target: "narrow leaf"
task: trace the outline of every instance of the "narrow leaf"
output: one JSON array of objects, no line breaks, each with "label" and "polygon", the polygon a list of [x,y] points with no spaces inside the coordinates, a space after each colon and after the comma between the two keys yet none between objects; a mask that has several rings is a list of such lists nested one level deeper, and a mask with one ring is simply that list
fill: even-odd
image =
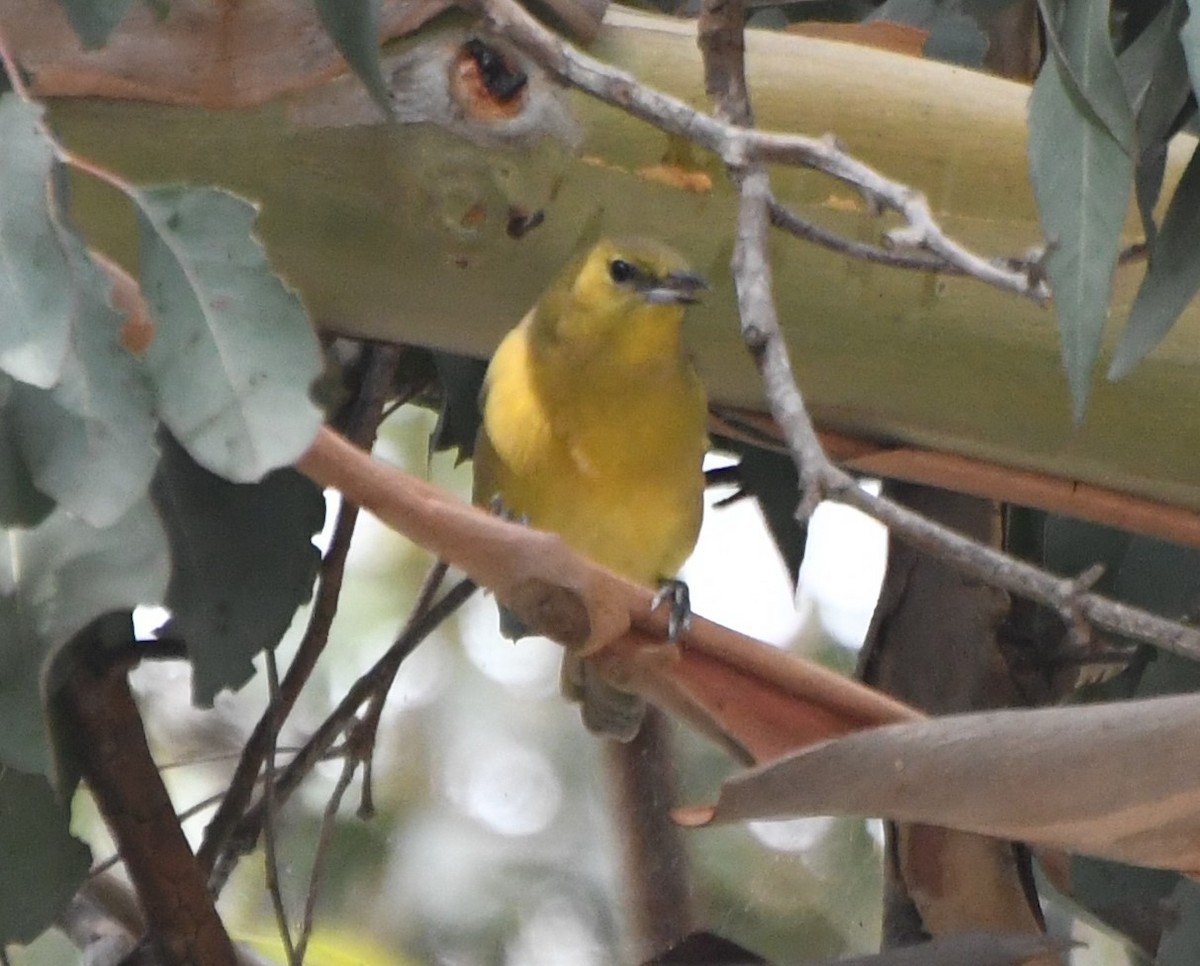
[{"label": "narrow leaf", "polygon": [[[1052,247],[1046,263],[1056,307],[1062,352],[1077,421],[1082,419],[1108,308],[1113,273],[1133,177],[1133,162],[1126,146],[1132,142],[1133,125],[1108,36],[1107,3],[1068,0],[1062,34],[1065,56],[1047,57],[1030,99],[1029,148],[1031,175],[1043,230]],[[1077,85],[1086,101],[1073,92]]]},{"label": "narrow leaf", "polygon": [[379,54],[380,0],[314,0],[318,14],[326,31],[374,101],[389,118],[392,113],[392,98],[382,74]]},{"label": "narrow leaf", "polygon": [[1134,126],[1126,84],[1119,69],[1109,30],[1110,0],[1040,0],[1049,57],[1058,64],[1065,88],[1081,113],[1091,116],[1127,153],[1132,153]]},{"label": "narrow leaf", "polygon": [[1157,231],[1154,216],[1165,170],[1168,142],[1176,130],[1180,114],[1190,93],[1186,60],[1178,31],[1186,15],[1185,0],[1169,0],[1130,46],[1119,56],[1118,63],[1130,102],[1136,115],[1137,157],[1135,176],[1135,192],[1147,244],[1153,252]]},{"label": "narrow leaf", "polygon": [[1200,230],[1200,147],[1193,155],[1177,186],[1157,237],[1148,268],[1137,293],[1108,374],[1110,379],[1118,379],[1125,375],[1159,343],[1200,288],[1200,247],[1196,243]]},{"label": "narrow leaf", "polygon": [[93,49],[103,46],[111,32],[124,17],[132,3],[132,0],[58,0],[65,10],[72,28],[79,38],[85,49]]},{"label": "narrow leaf", "polygon": [[45,389],[56,384],[67,349],[71,299],[70,273],[51,209],[48,182],[54,162],[53,146],[42,126],[43,109],[10,92],[0,95],[0,232],[0,370],[22,381]]},{"label": "narrow leaf", "polygon": [[310,444],[321,422],[308,390],[320,372],[320,356],[315,333],[297,297],[272,272],[263,251],[250,232],[256,211],[248,202],[218,190],[166,187],[138,193],[142,289],[157,324],[156,336],[145,357],[157,390],[161,418],[197,461],[220,476],[239,481],[257,480],[274,468],[292,463]]},{"label": "narrow leaf", "polygon": [[1085,706],[947,716],[918,723],[885,726],[830,741],[727,781],[714,814],[718,821],[779,818],[816,814],[876,815],[1081,852],[1146,866],[1189,871],[1200,870],[1200,745],[1192,739],[1200,722],[1200,696],[1192,695]]},{"label": "narrow leaf", "polygon": [[0,762],[31,772],[50,774],[52,763],[43,723],[41,691],[44,667],[55,652],[95,619],[109,612],[163,602],[170,565],[166,538],[153,506],[144,498],[111,527],[96,529],[60,509],[32,530],[8,531],[0,548],[0,718],[6,725],[0,732]]},{"label": "narrow leaf", "polygon": [[193,689],[197,704],[209,706],[220,689],[241,687],[253,674],[252,658],[261,650],[276,646],[299,607],[309,597],[321,556],[311,539],[324,523],[324,497],[316,485],[290,468],[273,472],[256,484],[233,484],[200,468],[172,438],[163,440],[163,461],[153,491],[171,542],[173,567],[167,602],[173,616],[165,632],[184,638],[194,670]]},{"label": "narrow leaf", "polygon": [[45,776],[25,773],[0,764],[0,854],[5,858],[0,864],[0,950],[11,943],[29,943],[51,926],[78,889],[89,869],[91,854],[87,846],[70,834],[70,807],[58,800]]}]

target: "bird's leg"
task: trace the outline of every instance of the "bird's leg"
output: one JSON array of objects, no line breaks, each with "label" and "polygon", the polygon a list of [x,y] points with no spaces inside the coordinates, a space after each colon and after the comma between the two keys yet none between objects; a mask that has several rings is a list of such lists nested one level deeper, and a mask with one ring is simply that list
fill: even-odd
[{"label": "bird's leg", "polygon": [[665,602],[669,602],[668,627],[668,642],[675,643],[681,634],[689,628],[691,620],[690,593],[686,583],[678,579],[662,579],[651,606],[652,611],[656,610]]},{"label": "bird's leg", "polygon": [[[502,605],[498,605],[500,633],[505,639],[515,642],[531,635],[530,630],[513,611]],[[528,525],[528,516],[523,514],[519,515],[506,507],[501,497],[497,493],[489,502],[489,509],[492,514],[504,520],[517,523],[523,526]]]}]

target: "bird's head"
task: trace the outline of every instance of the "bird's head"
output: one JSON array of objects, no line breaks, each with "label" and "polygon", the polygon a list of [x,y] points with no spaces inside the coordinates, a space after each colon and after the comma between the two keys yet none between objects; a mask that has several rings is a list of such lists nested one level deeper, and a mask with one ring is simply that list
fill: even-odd
[{"label": "bird's head", "polygon": [[566,270],[539,307],[540,322],[553,325],[555,341],[611,347],[633,361],[640,357],[661,357],[678,351],[678,333],[685,306],[698,301],[699,294],[708,287],[704,279],[690,270],[684,258],[665,245],[650,240],[605,240],[600,241]]}]

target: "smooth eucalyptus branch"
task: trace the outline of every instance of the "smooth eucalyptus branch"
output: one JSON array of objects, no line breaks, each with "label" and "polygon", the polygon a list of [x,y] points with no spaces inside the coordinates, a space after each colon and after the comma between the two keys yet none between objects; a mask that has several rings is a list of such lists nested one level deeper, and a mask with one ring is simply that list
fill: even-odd
[{"label": "smooth eucalyptus branch", "polygon": [[700,112],[679,99],[641,84],[634,76],[584,54],[538,22],[514,0],[462,0],[477,9],[492,29],[506,37],[539,65],[565,83],[649,123],[667,133],[677,135],[716,153],[727,166],[741,169],[755,162],[783,164],[816,169],[859,190],[877,209],[896,211],[907,224],[884,234],[886,244],[929,252],[946,262],[950,269],[1043,303],[1051,295],[1045,281],[999,259],[993,260],[976,254],[947,236],[935,219],[923,194],[910,186],[892,180],[847,153],[832,137],[814,138],[801,135],[759,131]]}]

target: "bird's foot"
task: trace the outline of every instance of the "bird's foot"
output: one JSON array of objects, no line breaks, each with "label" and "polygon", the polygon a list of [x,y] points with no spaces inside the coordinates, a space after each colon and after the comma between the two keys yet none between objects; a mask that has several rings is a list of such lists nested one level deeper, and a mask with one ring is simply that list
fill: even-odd
[{"label": "bird's foot", "polygon": [[527,514],[517,514],[506,506],[499,495],[495,495],[489,502],[488,508],[492,514],[504,520],[517,523],[524,526],[528,525],[529,519]]},{"label": "bird's foot", "polygon": [[676,579],[667,579],[662,581],[651,605],[651,611],[657,610],[665,602],[669,603],[668,624],[668,641],[674,643],[685,630],[690,626],[691,618],[690,594],[686,582]]}]

